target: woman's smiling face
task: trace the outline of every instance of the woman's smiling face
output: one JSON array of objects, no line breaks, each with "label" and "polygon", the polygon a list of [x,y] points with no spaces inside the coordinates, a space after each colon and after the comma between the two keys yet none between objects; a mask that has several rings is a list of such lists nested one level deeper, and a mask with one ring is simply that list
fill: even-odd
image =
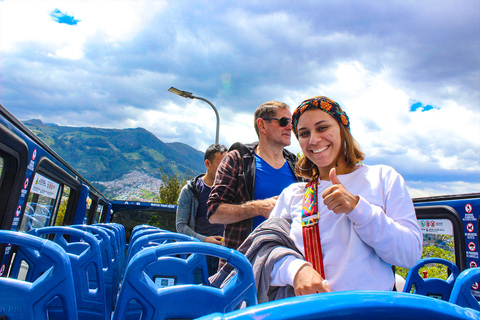
[{"label": "woman's smiling face", "polygon": [[298,121],[298,141],[305,156],[315,164],[316,164],[320,172],[320,177],[327,177],[331,168],[335,167],[342,144],[342,141],[339,124],[332,116],[321,110],[317,109],[305,111],[300,117]]}]

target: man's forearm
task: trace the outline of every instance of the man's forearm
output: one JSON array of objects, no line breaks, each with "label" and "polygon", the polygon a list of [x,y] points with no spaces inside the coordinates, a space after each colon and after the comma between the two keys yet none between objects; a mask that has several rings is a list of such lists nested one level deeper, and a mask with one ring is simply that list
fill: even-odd
[{"label": "man's forearm", "polygon": [[222,203],[209,218],[209,223],[224,224],[229,224],[234,223],[257,216],[262,216],[268,218],[272,209],[274,208],[276,200],[275,198],[267,198],[269,199],[250,201],[240,204]]}]

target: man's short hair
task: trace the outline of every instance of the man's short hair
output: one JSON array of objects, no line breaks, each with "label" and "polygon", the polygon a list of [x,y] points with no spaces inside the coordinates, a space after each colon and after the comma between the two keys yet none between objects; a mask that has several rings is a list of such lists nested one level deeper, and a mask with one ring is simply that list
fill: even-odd
[{"label": "man's short hair", "polygon": [[254,116],[254,127],[258,137],[259,135],[259,129],[257,124],[257,120],[260,118],[267,118],[276,117],[276,108],[285,108],[288,110],[290,110],[289,106],[286,104],[282,102],[274,101],[270,101],[264,103],[258,107],[255,111]]},{"label": "man's short hair", "polygon": [[204,156],[204,160],[206,160],[213,161],[215,157],[216,153],[224,153],[228,151],[227,147],[225,145],[219,144],[211,144],[207,149]]}]

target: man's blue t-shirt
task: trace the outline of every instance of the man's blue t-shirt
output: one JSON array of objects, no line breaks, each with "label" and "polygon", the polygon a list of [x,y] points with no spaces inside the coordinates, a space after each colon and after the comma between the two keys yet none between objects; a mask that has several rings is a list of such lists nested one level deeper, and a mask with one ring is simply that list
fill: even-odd
[{"label": "man's blue t-shirt", "polygon": [[[290,168],[287,161],[279,170],[274,168],[255,153],[256,168],[255,183],[255,200],[260,200],[280,195],[283,190],[291,184],[296,182],[295,177]],[[261,216],[254,217],[253,226],[254,229],[261,223],[267,219]]]},{"label": "man's blue t-shirt", "polygon": [[195,230],[196,232],[206,236],[222,236],[224,229],[224,224],[212,224],[208,221],[207,216],[207,211],[208,209],[207,202],[212,188],[205,184],[202,178],[198,179],[196,184],[196,188],[199,194],[199,205],[197,210],[197,214],[195,220]]}]

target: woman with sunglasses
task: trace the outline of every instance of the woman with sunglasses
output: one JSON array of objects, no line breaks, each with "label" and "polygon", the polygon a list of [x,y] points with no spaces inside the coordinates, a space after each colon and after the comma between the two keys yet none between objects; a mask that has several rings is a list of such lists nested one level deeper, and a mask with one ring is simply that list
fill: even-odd
[{"label": "woman with sunglasses", "polygon": [[393,168],[383,165],[368,166],[362,163],[364,156],[350,132],[350,119],[337,103],[323,96],[319,96],[303,101],[292,116],[292,129],[300,144],[303,154],[297,164],[296,173],[310,181],[306,183],[296,183],[285,189],[279,197],[269,218],[283,218],[291,221],[290,235],[298,250],[304,255],[305,261],[290,254],[276,262],[271,273],[270,286],[283,287],[292,286],[296,295],[345,290],[393,290],[395,280],[391,265],[410,268],[420,259],[422,251],[422,233],[416,221],[414,208],[403,179]]}]

